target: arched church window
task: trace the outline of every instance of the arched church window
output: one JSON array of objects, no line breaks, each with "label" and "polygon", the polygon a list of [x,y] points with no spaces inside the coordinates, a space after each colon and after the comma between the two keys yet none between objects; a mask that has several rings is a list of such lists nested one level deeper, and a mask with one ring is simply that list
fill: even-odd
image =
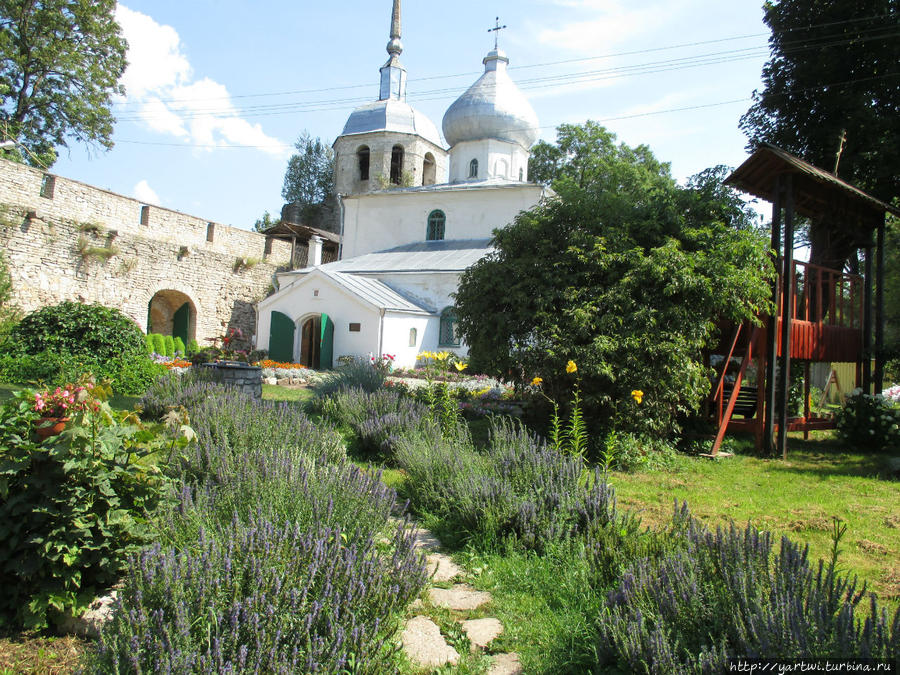
[{"label": "arched church window", "polygon": [[460,343],[457,331],[457,319],[455,311],[452,307],[447,307],[441,313],[440,319],[439,342],[439,346],[458,347]]},{"label": "arched church window", "polygon": [[359,180],[369,180],[370,151],[368,146],[362,146],[357,150],[357,154],[359,173]]},{"label": "arched church window", "polygon": [[425,154],[423,162],[422,185],[433,185],[436,181],[436,163],[433,155],[430,152]]},{"label": "arched church window", "polygon": [[471,159],[469,166],[469,171],[468,178],[478,178],[478,159]]},{"label": "arched church window", "polygon": [[394,145],[391,152],[390,177],[390,183],[397,185],[401,185],[404,154],[404,148],[400,145]]},{"label": "arched church window", "polygon": [[519,180],[520,182],[524,180],[524,171],[520,166],[518,176],[519,176]]},{"label": "arched church window", "polygon": [[410,329],[409,334],[409,338],[408,347],[417,347],[417,329],[414,327]]},{"label": "arched church window", "polygon": [[445,235],[445,224],[446,218],[444,212],[440,210],[434,210],[428,215],[427,225],[426,240],[443,240]]}]

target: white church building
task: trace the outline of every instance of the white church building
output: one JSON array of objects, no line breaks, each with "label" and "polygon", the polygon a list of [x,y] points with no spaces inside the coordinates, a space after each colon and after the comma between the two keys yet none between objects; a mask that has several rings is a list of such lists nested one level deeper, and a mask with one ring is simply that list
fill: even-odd
[{"label": "white church building", "polygon": [[340,260],[317,265],[321,242],[310,242],[310,267],[277,274],[278,291],[257,305],[257,347],[267,349],[274,360],[299,362],[313,368],[331,368],[340,356],[393,355],[396,367],[413,367],[419,352],[445,350],[465,357],[468,350],[457,334],[453,299],[462,271],[490,252],[492,230],[510,224],[519,212],[536,206],[549,190],[528,180],[529,151],[537,138],[538,122],[534,110],[507,74],[508,57],[496,46],[483,58],[484,74],[448,108],[441,123],[447,150],[433,122],[406,102],[407,73],[401,62],[400,0],[394,0],[387,62],[381,69],[379,99],[353,111],[335,142],[335,187],[342,202]]}]

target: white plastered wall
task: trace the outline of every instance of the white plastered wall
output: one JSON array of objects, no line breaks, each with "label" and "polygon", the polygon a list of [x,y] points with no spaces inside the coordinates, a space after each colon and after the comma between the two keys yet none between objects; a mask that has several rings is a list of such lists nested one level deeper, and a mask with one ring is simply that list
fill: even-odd
[{"label": "white plastered wall", "polygon": [[476,189],[468,188],[413,191],[391,191],[346,197],[344,203],[343,259],[349,258],[414,242],[425,241],[428,215],[435,209],[445,213],[445,239],[471,239],[490,238],[494,229],[503,227],[512,222],[519,212],[530,209],[538,203],[543,193],[543,187],[532,184],[523,183],[518,185],[490,186]]},{"label": "white plastered wall", "polygon": [[[451,148],[449,164],[449,182],[458,183],[497,178],[514,181],[519,180],[519,169],[522,168],[522,180],[527,182],[529,152],[516,143],[492,139],[460,142]],[[469,176],[471,162],[474,158],[478,161],[478,175],[474,179]]]},{"label": "white plastered wall", "polygon": [[[272,311],[279,311],[292,319],[296,326],[295,334],[294,359],[299,358],[300,325],[308,318],[325,312],[334,323],[333,359],[346,355],[366,355],[370,352],[377,353],[379,342],[380,311],[353,295],[321,273],[312,272],[258,304],[258,314],[257,347],[268,349]],[[360,331],[352,333],[349,329],[350,323],[360,323]],[[321,364],[324,369],[332,364]]]}]

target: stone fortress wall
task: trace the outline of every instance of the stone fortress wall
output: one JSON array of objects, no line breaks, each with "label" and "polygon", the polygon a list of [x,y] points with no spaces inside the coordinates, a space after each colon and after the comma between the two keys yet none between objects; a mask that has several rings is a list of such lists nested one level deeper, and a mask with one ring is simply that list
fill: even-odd
[{"label": "stone fortress wall", "polygon": [[0,159],[0,240],[12,278],[16,305],[26,312],[69,299],[119,308],[146,331],[149,319],[155,332],[171,333],[175,311],[189,309],[188,338],[196,338],[201,347],[233,326],[251,336],[255,327],[255,304],[269,292],[275,270],[288,268],[290,256],[290,243],[152,205],[21,164]]}]

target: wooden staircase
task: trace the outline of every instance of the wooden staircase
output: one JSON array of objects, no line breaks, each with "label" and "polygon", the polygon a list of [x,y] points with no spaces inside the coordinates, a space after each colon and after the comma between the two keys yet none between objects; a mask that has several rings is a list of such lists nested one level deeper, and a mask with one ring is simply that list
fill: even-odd
[{"label": "wooden staircase", "polygon": [[[757,326],[744,323],[735,328],[726,356],[722,362],[712,398],[717,431],[711,452],[712,457],[718,456],[720,447],[725,434],[729,429],[742,428],[753,430],[757,425],[752,420],[763,407],[762,393],[757,387],[742,385],[747,369],[753,358],[753,347],[759,336],[761,329]],[[734,356],[742,360],[732,383],[726,381]],[[743,349],[739,348],[742,336],[745,340]],[[733,419],[734,415],[739,415],[744,419],[739,421]]]}]

